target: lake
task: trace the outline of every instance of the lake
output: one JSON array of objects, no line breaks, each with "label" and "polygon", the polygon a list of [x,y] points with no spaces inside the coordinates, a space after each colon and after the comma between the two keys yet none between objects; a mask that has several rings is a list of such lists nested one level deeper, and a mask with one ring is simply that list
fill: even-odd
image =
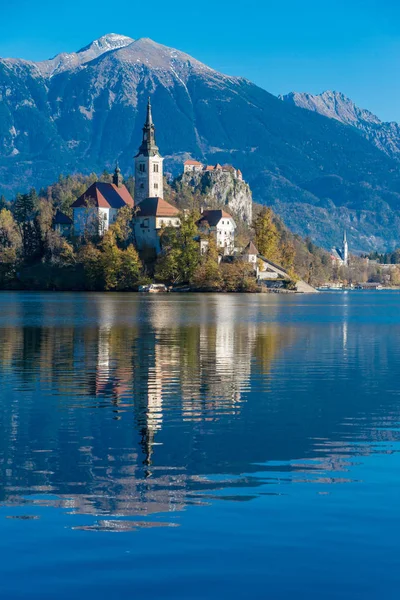
[{"label": "lake", "polygon": [[398,599],[400,580],[400,293],[383,291],[297,295],[184,295],[0,293],[0,597],[7,599],[198,599],[285,598],[332,599]]}]

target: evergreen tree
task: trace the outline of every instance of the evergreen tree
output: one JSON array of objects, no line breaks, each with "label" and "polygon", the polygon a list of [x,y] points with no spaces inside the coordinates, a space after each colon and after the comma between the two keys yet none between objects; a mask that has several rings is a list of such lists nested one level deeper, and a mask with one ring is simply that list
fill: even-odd
[{"label": "evergreen tree", "polygon": [[39,223],[36,218],[37,214],[35,208],[35,202],[37,202],[37,195],[34,189],[30,193],[22,195],[18,194],[15,201],[14,208],[14,217],[19,227],[22,240],[23,254],[25,261],[32,261],[40,255],[41,245],[41,235]]}]

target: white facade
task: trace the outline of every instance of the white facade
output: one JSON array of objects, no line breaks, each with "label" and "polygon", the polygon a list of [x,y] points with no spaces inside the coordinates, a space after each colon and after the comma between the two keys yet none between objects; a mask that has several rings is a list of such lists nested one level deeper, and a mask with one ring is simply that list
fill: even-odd
[{"label": "white facade", "polygon": [[157,197],[163,199],[163,159],[160,154],[155,139],[155,127],[152,118],[151,104],[149,99],[147,107],[147,114],[145,123],[143,129],[143,138],[138,153],[135,157],[135,204],[137,205],[147,198],[152,197]]},{"label": "white facade", "polygon": [[102,235],[108,230],[109,226],[113,224],[117,217],[118,209],[113,208],[91,207],[82,206],[82,207],[73,208],[73,224],[74,234],[80,236],[86,233],[93,235],[97,234]]},{"label": "white facade", "polygon": [[235,236],[236,225],[233,219],[231,218],[222,217],[218,224],[215,227],[217,246],[225,249],[230,252],[233,252],[234,248]]},{"label": "white facade", "polygon": [[184,163],[184,173],[188,173],[199,172],[203,171],[204,167],[205,166],[201,163],[197,161],[188,161]]},{"label": "white facade", "polygon": [[139,216],[141,215],[135,217],[135,222],[134,226],[135,232],[135,238],[138,249],[142,250],[147,247],[154,250],[157,254],[161,252],[160,235],[162,228],[171,227],[179,228],[181,223],[179,217],[145,216]]},{"label": "white facade", "polygon": [[158,154],[151,156],[147,156],[140,154],[135,157],[135,204],[138,204],[146,198],[155,196],[163,198],[163,158]]}]

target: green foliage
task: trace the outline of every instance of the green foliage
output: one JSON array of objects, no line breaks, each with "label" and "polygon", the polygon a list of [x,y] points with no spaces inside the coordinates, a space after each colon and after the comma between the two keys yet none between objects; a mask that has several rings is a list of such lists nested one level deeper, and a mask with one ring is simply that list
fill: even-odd
[{"label": "green foliage", "polygon": [[121,270],[117,287],[122,291],[135,289],[137,287],[139,278],[140,278],[142,266],[139,256],[136,249],[132,244],[124,251],[122,251]]},{"label": "green foliage", "polygon": [[155,274],[158,280],[174,283],[188,283],[192,281],[198,265],[200,261],[199,248],[199,244],[195,239],[198,235],[196,222],[198,217],[197,213],[192,212],[181,215],[181,228],[168,228],[164,230],[161,237],[161,241],[163,250],[157,261]]}]

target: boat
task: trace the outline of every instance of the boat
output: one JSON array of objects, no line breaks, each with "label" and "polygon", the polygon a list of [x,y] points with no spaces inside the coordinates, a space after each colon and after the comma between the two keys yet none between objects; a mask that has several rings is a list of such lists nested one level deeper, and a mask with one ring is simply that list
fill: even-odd
[{"label": "boat", "polygon": [[149,284],[147,285],[143,285],[139,286],[139,292],[144,293],[164,293],[168,292],[168,288],[163,284]]}]

